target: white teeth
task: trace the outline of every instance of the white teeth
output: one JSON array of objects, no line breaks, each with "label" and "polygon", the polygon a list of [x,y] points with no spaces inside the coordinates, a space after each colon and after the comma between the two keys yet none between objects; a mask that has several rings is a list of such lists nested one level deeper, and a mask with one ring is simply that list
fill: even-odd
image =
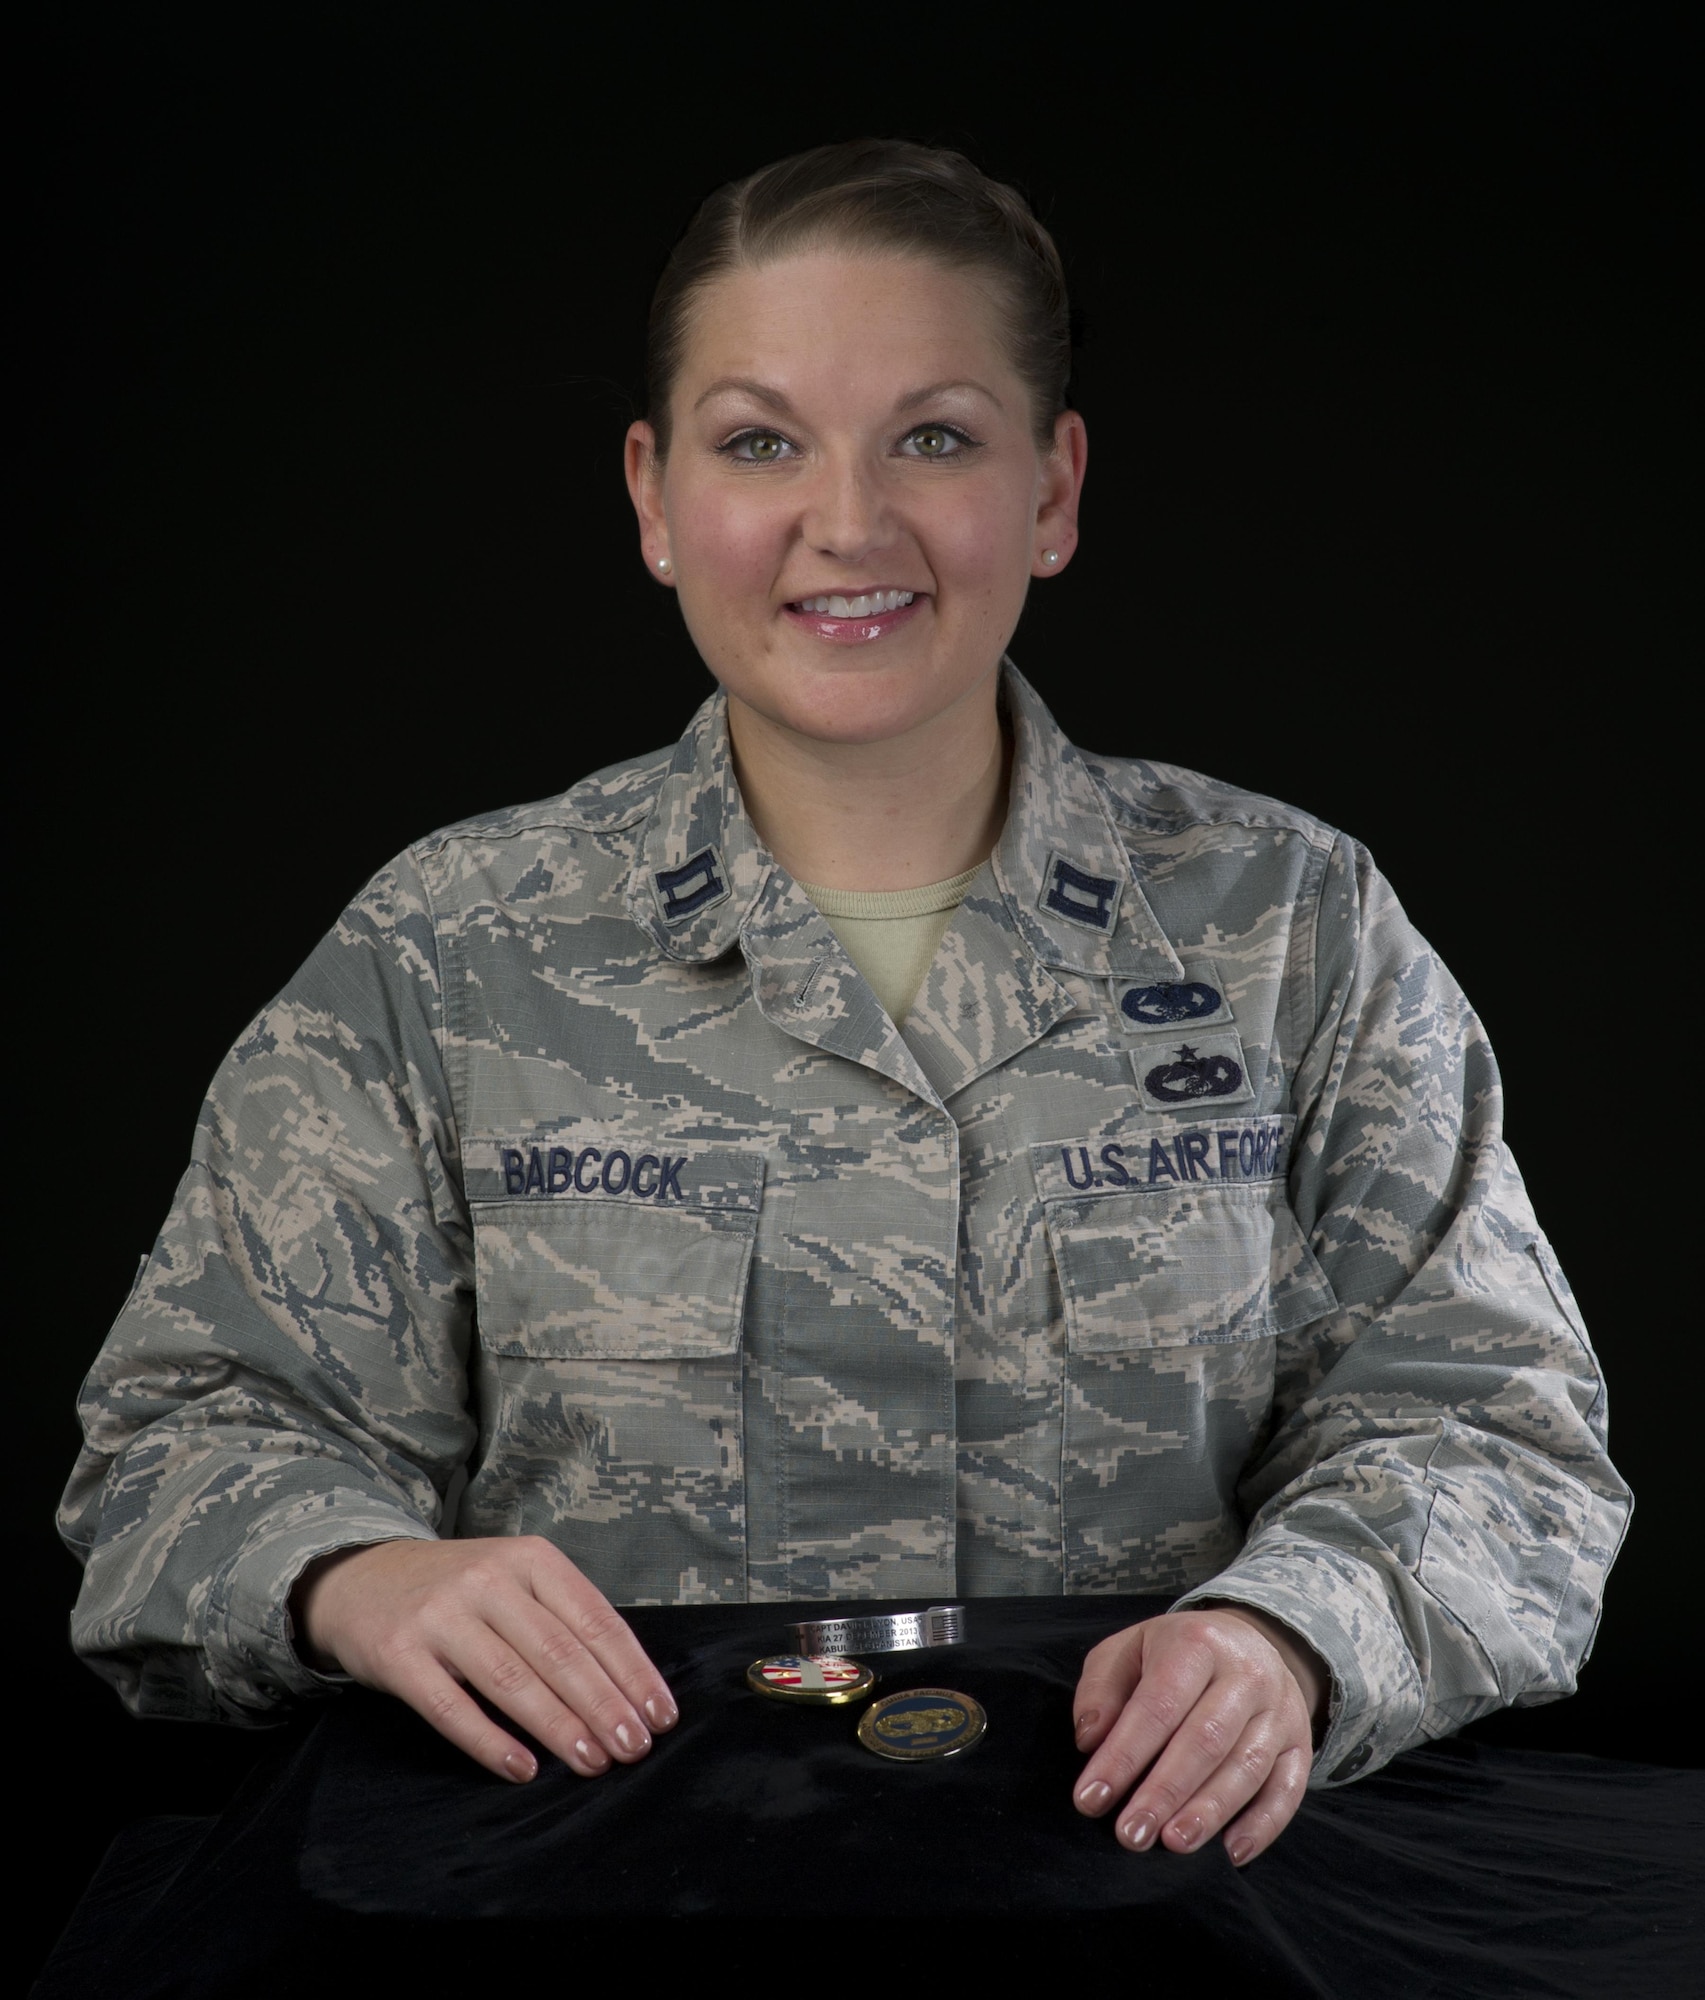
[{"label": "white teeth", "polygon": [[800,601],[799,608],[803,611],[837,617],[862,617],[881,612],[891,612],[913,602],[914,592],[890,589],[862,594],[850,598],[839,595],[826,595]]}]

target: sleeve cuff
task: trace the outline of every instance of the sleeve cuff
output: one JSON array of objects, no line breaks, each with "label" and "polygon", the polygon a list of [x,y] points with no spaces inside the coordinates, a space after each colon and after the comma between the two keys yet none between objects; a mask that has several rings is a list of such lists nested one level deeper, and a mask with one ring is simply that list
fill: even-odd
[{"label": "sleeve cuff", "polygon": [[346,1676],[320,1674],[298,1656],[288,1597],[309,1562],[337,1550],[397,1539],[436,1540],[433,1531],[416,1515],[367,1491],[340,1487],[322,1493],[293,1495],[252,1523],[240,1548],[212,1579],[206,1616],[205,1656],[209,1678],[221,1705],[249,1717],[295,1697],[323,1695],[345,1682]]},{"label": "sleeve cuff", "polygon": [[1186,1593],[1171,1607],[1178,1612],[1212,1600],[1247,1605],[1291,1629],[1322,1658],[1331,1676],[1331,1701],[1310,1777],[1312,1789],[1342,1784],[1380,1767],[1416,1740],[1423,1711],[1423,1686],[1410,1646],[1363,1563],[1341,1551],[1318,1544],[1250,1547],[1230,1568]]}]

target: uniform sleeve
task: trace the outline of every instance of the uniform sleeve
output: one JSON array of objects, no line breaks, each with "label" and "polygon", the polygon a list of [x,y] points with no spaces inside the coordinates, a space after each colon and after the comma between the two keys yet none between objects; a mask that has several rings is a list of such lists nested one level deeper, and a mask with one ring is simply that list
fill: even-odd
[{"label": "uniform sleeve", "polygon": [[1292,1207],[1336,1294],[1336,1311],[1280,1343],[1275,1428],[1240,1490],[1251,1528],[1238,1561],[1180,1601],[1236,1600],[1267,1612],[1304,1636],[1330,1667],[1334,1691],[1313,1782],[1340,1783],[1505,1704],[1542,1702],[1571,1693],[1594,1633],[1604,1578],[1626,1526],[1632,1498],[1606,1456],[1604,1388],[1579,1314],[1502,1137],[1501,1083],[1483,1028],[1364,853],[1341,839],[1328,865],[1318,920],[1315,1034],[1296,1081],[1297,1138],[1290,1171]]},{"label": "uniform sleeve", "polygon": [[254,1023],[218,1072],[198,1124],[191,1161],[159,1239],[85,1383],[79,1406],[86,1440],[60,1510],[61,1533],[87,1567],[72,1622],[73,1645],[137,1713],[258,1723],[284,1699],[325,1687],[294,1653],[287,1603],[296,1576],[319,1554],[376,1540],[434,1536],[448,1482],[474,1440],[465,1387],[472,1295],[471,1235],[460,1185],[458,1143],[444,1071],[438,963],[432,911],[416,862],[407,856],[372,881],[283,994]]}]

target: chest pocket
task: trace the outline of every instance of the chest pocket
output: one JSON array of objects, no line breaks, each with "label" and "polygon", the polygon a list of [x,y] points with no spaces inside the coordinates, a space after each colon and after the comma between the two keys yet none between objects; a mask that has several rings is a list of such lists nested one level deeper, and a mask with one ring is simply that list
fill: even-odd
[{"label": "chest pocket", "polygon": [[[1243,1178],[1177,1174],[1143,1186],[1123,1166],[1087,1191],[1062,1168],[1062,1149],[1037,1147],[1033,1153],[1063,1323],[1062,1524],[1067,1591],[1179,1591],[1217,1572],[1235,1555],[1244,1537],[1235,1488],[1269,1424],[1275,1377],[1275,1336],[1306,1324],[1334,1307],[1334,1295],[1291,1213],[1277,1172]],[[1275,1139],[1269,1157],[1282,1158],[1282,1140]]]},{"label": "chest pocket", "polygon": [[681,1202],[576,1195],[474,1202],[482,1457],[462,1502],[462,1533],[538,1533],[552,1539],[616,1603],[672,1603],[745,1595],[744,1471],[741,1432],[744,1309],[761,1205],[763,1156],[720,1151],[715,1175],[687,1181]]},{"label": "chest pocket", "polygon": [[1332,1291],[1284,1201],[1282,1183],[1113,1194],[1089,1201],[1049,1203],[1046,1224],[1059,1281],[1069,1349],[1074,1354],[1122,1354],[1151,1349],[1253,1340],[1304,1325],[1333,1305]]},{"label": "chest pocket", "polygon": [[520,1200],[489,1203],[475,1210],[476,1278],[481,1345],[491,1354],[546,1360],[602,1359],[662,1361],[731,1355],[739,1348],[746,1286],[757,1225],[756,1199],[749,1209],[660,1208],[622,1201]]}]

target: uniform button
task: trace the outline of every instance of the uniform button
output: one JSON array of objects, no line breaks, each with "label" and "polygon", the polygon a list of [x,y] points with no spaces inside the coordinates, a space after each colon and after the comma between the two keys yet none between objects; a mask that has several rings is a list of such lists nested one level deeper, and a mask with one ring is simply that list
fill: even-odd
[{"label": "uniform button", "polygon": [[1329,1782],[1335,1783],[1348,1781],[1364,1768],[1373,1755],[1373,1747],[1370,1740],[1364,1740],[1330,1773]]}]

